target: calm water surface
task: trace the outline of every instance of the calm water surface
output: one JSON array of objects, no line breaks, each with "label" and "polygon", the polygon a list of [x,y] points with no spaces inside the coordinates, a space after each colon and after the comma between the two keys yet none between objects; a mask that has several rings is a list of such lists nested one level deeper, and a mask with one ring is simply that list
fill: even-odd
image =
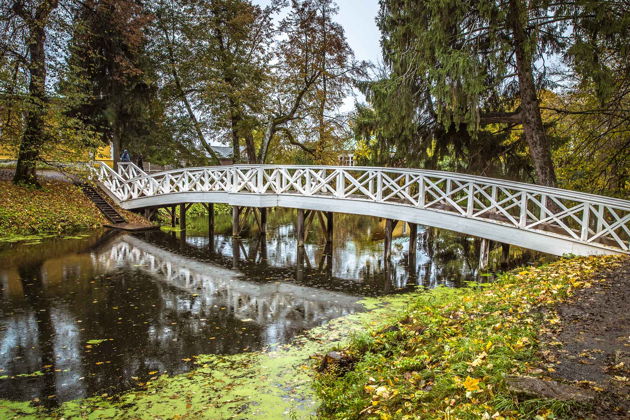
[{"label": "calm water surface", "polygon": [[396,230],[391,265],[383,263],[383,224],[378,219],[336,214],[334,244],[326,246],[316,219],[311,225],[304,252],[298,252],[294,232],[295,212],[276,210],[269,215],[269,232],[264,238],[254,228],[243,233],[244,239],[236,241],[229,236],[230,220],[228,216],[217,217],[217,234],[209,239],[203,217],[191,221],[186,235],[158,231],[136,234],[101,232],[81,239],[47,240],[40,243],[6,246],[0,250],[0,398],[23,400],[34,399],[48,405],[98,394],[114,394],[142,383],[158,373],[179,374],[192,368],[190,358],[197,354],[229,354],[270,348],[287,342],[295,335],[340,316],[362,310],[360,298],[415,290],[417,286],[433,287],[439,284],[454,286],[475,278],[476,258],[473,240],[447,233],[431,234],[421,228],[415,264],[408,254],[408,237],[401,224]]}]

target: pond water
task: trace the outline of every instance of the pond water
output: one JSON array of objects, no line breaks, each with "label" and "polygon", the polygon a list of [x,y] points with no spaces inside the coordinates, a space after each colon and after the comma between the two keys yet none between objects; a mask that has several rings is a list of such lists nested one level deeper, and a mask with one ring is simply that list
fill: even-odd
[{"label": "pond water", "polygon": [[216,234],[209,239],[206,218],[191,219],[186,234],[158,231],[133,234],[98,232],[82,238],[45,240],[39,243],[5,246],[0,252],[0,398],[37,401],[52,406],[71,399],[106,394],[111,395],[140,385],[158,374],[179,374],[192,368],[191,357],[198,354],[230,354],[271,348],[288,342],[293,336],[334,318],[362,310],[361,298],[414,290],[418,286],[433,287],[439,284],[457,286],[476,277],[475,241],[456,234],[419,229],[419,245],[414,265],[409,266],[408,237],[401,223],[396,230],[391,264],[383,264],[383,222],[369,217],[335,215],[334,244],[326,246],[322,232],[315,220],[310,226],[304,252],[298,252],[294,231],[295,211],[277,210],[270,212],[268,234],[261,237],[255,229],[244,232],[242,241],[230,238],[230,217],[217,215]]}]

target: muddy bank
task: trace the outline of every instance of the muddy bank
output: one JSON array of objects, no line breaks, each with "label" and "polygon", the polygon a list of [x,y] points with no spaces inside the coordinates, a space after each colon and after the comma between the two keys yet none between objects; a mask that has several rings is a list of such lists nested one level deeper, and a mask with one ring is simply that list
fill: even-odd
[{"label": "muddy bank", "polygon": [[552,372],[551,378],[562,382],[575,384],[583,388],[593,390],[595,397],[590,404],[575,415],[599,419],[627,419],[630,415],[630,325],[630,259],[625,259],[620,266],[602,269],[593,278],[588,280],[591,287],[577,290],[571,299],[557,308],[559,324],[541,337],[541,355]]}]

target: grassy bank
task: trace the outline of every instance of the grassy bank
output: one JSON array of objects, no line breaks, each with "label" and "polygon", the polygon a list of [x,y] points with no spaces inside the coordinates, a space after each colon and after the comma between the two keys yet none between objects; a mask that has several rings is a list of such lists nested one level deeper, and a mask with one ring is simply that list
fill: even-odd
[{"label": "grassy bank", "polygon": [[622,258],[609,256],[566,259],[545,266],[502,275],[497,282],[463,289],[440,288],[418,297],[409,309],[387,328],[357,334],[343,351],[356,363],[348,373],[333,369],[319,375],[316,385],[317,393],[321,401],[320,415],[325,418],[381,418],[471,419],[486,418],[570,418],[575,407],[572,403],[537,398],[520,400],[506,388],[506,375],[523,374],[544,378],[554,371],[553,367],[543,364],[538,352],[539,333],[560,322],[552,307],[566,299],[578,288],[587,288],[597,281],[597,271],[619,264]]},{"label": "grassy bank", "polygon": [[47,179],[41,179],[42,189],[34,189],[14,185],[11,181],[0,180],[0,239],[19,239],[23,237],[67,234],[102,226],[107,221],[96,207],[82,192],[79,188],[69,183],[57,180]]}]

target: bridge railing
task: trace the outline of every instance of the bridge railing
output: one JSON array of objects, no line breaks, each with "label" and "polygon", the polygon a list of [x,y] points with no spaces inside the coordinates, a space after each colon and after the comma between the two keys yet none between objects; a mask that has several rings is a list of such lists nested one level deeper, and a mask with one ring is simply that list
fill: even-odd
[{"label": "bridge railing", "polygon": [[148,174],[132,162],[117,162],[117,172],[123,179],[128,180],[148,175]]},{"label": "bridge railing", "polygon": [[112,192],[122,201],[171,193],[213,192],[296,195],[387,203],[452,214],[466,218],[486,221],[623,251],[630,251],[630,201],[523,183],[437,171],[387,168],[357,167],[236,165],[213,167],[189,168],[140,176],[120,182],[120,178],[107,171],[98,172],[107,178]]}]

